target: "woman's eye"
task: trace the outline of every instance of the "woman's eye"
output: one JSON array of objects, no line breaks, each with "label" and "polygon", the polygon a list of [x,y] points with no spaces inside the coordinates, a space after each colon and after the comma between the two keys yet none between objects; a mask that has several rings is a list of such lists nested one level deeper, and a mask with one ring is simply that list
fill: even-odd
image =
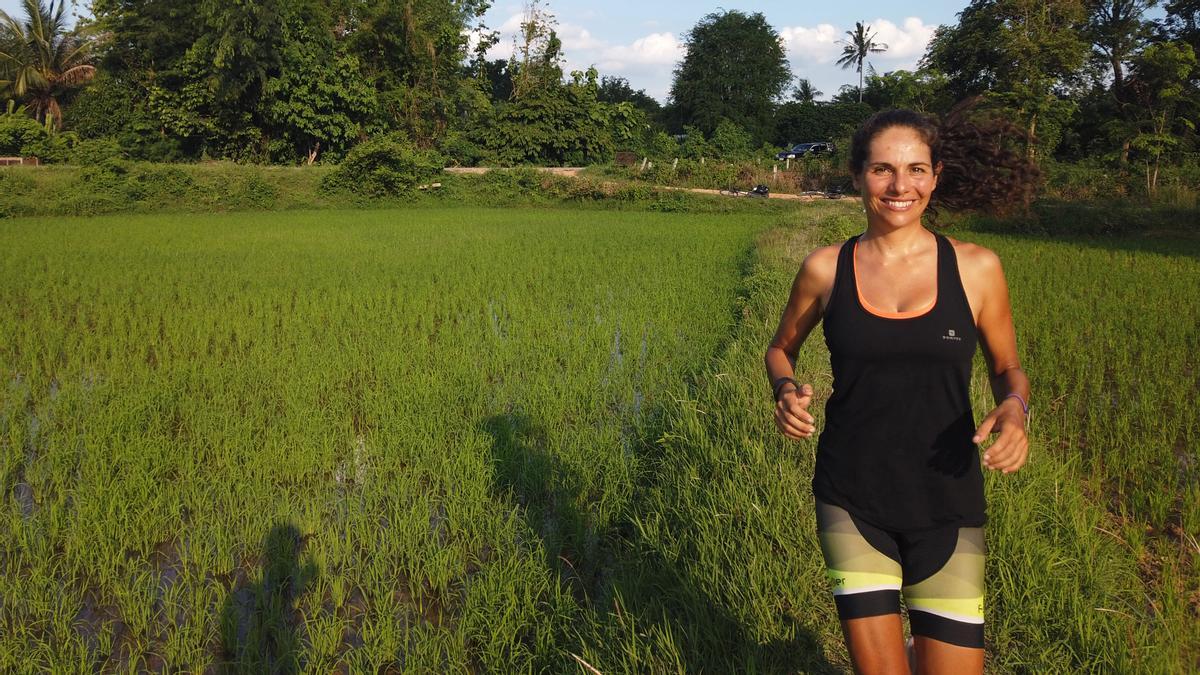
[{"label": "woman's eye", "polygon": [[912,167],[911,172],[916,174],[920,174],[924,173],[924,171],[923,167]]},{"label": "woman's eye", "polygon": [[873,173],[880,175],[890,173],[890,169],[886,167],[881,166],[877,166],[873,168]]}]

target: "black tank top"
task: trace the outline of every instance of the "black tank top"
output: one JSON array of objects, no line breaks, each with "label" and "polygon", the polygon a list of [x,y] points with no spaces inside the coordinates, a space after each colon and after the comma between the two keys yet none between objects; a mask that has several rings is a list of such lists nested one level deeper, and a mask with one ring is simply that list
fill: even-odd
[{"label": "black tank top", "polygon": [[961,527],[983,526],[986,517],[978,451],[971,441],[975,428],[969,396],[970,375],[978,334],[961,281],[953,245],[937,233],[937,295],[931,310],[903,319],[870,312],[860,300],[852,257],[859,237],[851,237],[840,249],[832,295],[824,314],[823,329],[831,357],[834,389],[827,403],[824,427],[819,438],[813,489],[816,496],[882,528],[901,533],[955,524]]}]

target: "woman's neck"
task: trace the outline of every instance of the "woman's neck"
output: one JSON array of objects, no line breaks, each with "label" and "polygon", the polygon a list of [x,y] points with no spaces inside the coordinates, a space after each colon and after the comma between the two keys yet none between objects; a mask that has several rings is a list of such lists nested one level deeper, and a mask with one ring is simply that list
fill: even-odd
[{"label": "woman's neck", "polygon": [[928,246],[933,237],[931,232],[918,223],[913,225],[900,228],[874,227],[869,222],[866,231],[858,240],[860,244],[867,246],[886,257],[906,256],[924,249]]}]

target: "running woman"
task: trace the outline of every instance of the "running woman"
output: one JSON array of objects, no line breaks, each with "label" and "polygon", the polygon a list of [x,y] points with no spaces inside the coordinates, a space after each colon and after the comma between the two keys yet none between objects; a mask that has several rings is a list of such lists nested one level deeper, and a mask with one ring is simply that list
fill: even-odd
[{"label": "running woman", "polygon": [[[817,249],[805,258],[764,361],[776,398],[775,420],[780,432],[793,439],[808,439],[818,430],[808,409],[815,390],[794,378],[795,356],[812,330],[822,322],[834,378],[819,439],[813,485],[818,532],[843,633],[856,673],[908,673],[912,663],[919,673],[983,673],[984,538],[985,508],[978,444],[996,436],[983,453],[982,466],[1008,475],[1026,463],[1029,381],[1020,366],[1006,282],[998,256],[984,247],[948,238],[923,226],[923,214],[935,219],[937,208],[998,210],[1029,200],[1038,173],[1032,163],[1000,143],[1016,131],[1001,121],[972,124],[960,108],[941,123],[909,110],[876,113],[853,135],[849,165],[866,213],[866,230],[841,244]],[[970,371],[977,344],[983,348],[996,405],[976,426],[969,398]],[[906,649],[900,611],[901,596],[907,606],[913,643]]]}]

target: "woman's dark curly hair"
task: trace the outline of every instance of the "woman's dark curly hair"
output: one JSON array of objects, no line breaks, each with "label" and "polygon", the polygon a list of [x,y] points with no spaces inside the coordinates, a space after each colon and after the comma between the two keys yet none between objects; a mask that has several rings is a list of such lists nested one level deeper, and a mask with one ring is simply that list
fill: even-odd
[{"label": "woman's dark curly hair", "polygon": [[1040,169],[1022,152],[1029,139],[1027,132],[999,116],[971,115],[975,102],[970,100],[958,105],[939,121],[920,113],[903,109],[882,111],[872,116],[852,136],[850,151],[850,171],[857,176],[864,170],[871,141],[880,133],[892,127],[905,127],[915,130],[930,147],[933,167],[942,164],[937,186],[931,197],[928,211],[933,222],[940,208],[956,211],[978,210],[1002,215],[1018,206],[1028,207],[1040,179]]}]

